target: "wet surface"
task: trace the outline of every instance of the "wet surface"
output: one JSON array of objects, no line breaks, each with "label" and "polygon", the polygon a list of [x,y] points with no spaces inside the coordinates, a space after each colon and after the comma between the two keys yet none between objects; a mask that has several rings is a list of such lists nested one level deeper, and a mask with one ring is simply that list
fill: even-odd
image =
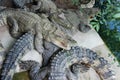
[{"label": "wet surface", "polygon": [[[13,80],[30,80],[28,76],[28,72],[22,72],[20,73],[16,73],[13,78]],[[24,75],[24,76],[23,77],[23,75]]]}]

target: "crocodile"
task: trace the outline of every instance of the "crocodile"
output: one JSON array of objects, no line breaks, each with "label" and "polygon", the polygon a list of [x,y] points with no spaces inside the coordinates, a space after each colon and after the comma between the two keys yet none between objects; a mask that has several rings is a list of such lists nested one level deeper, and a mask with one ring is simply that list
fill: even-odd
[{"label": "crocodile", "polygon": [[[57,11],[57,7],[59,7],[59,3],[61,4],[61,2],[64,2],[62,4],[64,4],[60,7],[64,8],[69,6],[69,3],[70,3],[70,6],[76,6],[72,4],[69,2],[72,2],[70,0],[66,1],[62,1],[57,0],[53,1],[55,0],[13,0],[13,1],[16,6],[16,7],[26,9],[28,11],[30,11],[35,12],[36,10],[40,12],[48,12],[53,13]],[[88,1],[83,1],[79,2],[80,7],[83,8],[92,8],[95,3],[95,0],[86,0]],[[58,4],[54,4],[57,3],[58,3]],[[67,4],[68,6],[66,6]]]},{"label": "crocodile", "polygon": [[51,42],[56,45],[64,49],[70,49],[70,46],[76,43],[76,41],[74,40],[64,32],[58,27],[53,25],[48,19],[45,15],[46,14],[41,14],[41,16],[38,16],[38,15],[31,12],[27,12],[22,10],[10,9],[4,9],[0,11],[0,16],[2,20],[2,22],[8,24],[10,28],[9,27],[10,31],[10,32],[13,37],[18,37],[22,34],[20,33],[24,33],[30,30],[34,31],[35,33],[35,48],[36,48],[38,52],[42,54],[44,50],[43,45],[43,39],[44,39],[49,42]]},{"label": "crocodile", "polygon": [[22,58],[25,53],[33,49],[34,48],[33,43],[34,37],[34,33],[30,32],[29,32],[27,33],[26,33],[17,40],[13,46],[11,50],[10,48],[10,50],[6,55],[6,57],[4,61],[2,66],[0,80],[12,80],[12,78],[15,72],[15,67],[16,69],[17,64],[21,58]]},{"label": "crocodile", "polygon": [[[89,6],[88,8],[87,6],[85,7],[83,7],[81,11],[81,9],[79,10],[78,8],[77,13],[79,14],[75,14],[76,11],[72,11],[71,9],[71,12],[68,8],[66,12],[66,10],[62,9],[60,12],[64,13],[65,15],[65,16],[70,23],[78,22],[79,21],[80,24],[83,24],[81,25],[78,25],[78,23],[76,24],[72,24],[74,25],[70,24],[70,25],[74,26],[75,25],[80,26],[80,30],[83,32],[86,32],[91,29],[90,28],[88,25],[89,23],[89,16],[90,18],[92,14],[93,17],[98,11],[98,9],[97,8],[93,8]],[[54,1],[48,0],[14,0],[14,1],[17,6],[18,4],[21,9],[25,4],[33,2],[38,2],[39,6],[41,5],[40,10],[41,11],[49,14],[50,16],[50,14],[59,13],[59,7],[58,9],[56,4],[55,6],[55,4]],[[59,24],[60,23],[64,25],[64,28],[66,26],[64,22],[66,22],[66,25],[67,23],[69,27],[69,25],[68,22],[62,19],[62,20],[56,20],[59,19],[60,15],[59,17],[56,17],[58,18],[54,20],[59,22],[56,22]],[[88,5],[91,4],[93,6],[95,2],[95,0],[85,0],[87,1],[82,1],[84,4],[81,4],[85,6],[86,4],[85,3],[85,2],[89,2]],[[78,19],[79,17],[81,19],[79,20]],[[60,1],[58,0],[57,0],[58,2]],[[31,9],[33,8],[28,8]],[[67,17],[66,15],[67,12]],[[62,11],[64,10],[64,12]],[[75,18],[73,18],[74,16]],[[74,20],[76,19],[78,20]],[[64,21],[62,22],[60,21]]]},{"label": "crocodile", "polygon": [[[41,4],[41,6],[39,10],[41,13],[41,11],[46,13],[47,15],[48,13],[48,17],[50,14],[50,17],[49,17],[51,20],[55,25],[56,26],[58,26],[59,23],[59,26],[63,26],[64,27],[63,29],[61,28],[63,30],[68,32],[66,33],[70,33],[71,30],[74,35],[73,31],[74,32],[77,32],[77,30],[73,29],[74,27],[72,26],[77,26],[78,29],[82,32],[87,32],[91,29],[89,25],[88,25],[90,21],[89,18],[90,16],[91,18],[91,13],[93,15],[98,12],[98,9],[92,8],[88,8],[86,7],[84,12],[84,10],[81,11],[81,8],[78,12],[80,13],[77,14],[73,11],[70,12],[70,10],[67,10],[67,11],[63,9],[64,11],[64,12],[61,10],[60,12],[58,7],[57,9],[56,6],[51,0],[35,0],[42,3],[38,3],[40,4],[39,5]],[[17,6],[17,4],[22,8],[23,5],[25,5],[25,3],[28,4],[26,3],[35,2],[31,0],[14,0],[14,1],[16,4]],[[62,14],[64,14],[66,19],[68,20],[63,19],[58,15],[62,15],[58,13],[61,12],[62,12]],[[51,16],[52,14],[52,19],[50,18]],[[72,27],[72,29],[70,28],[69,30],[69,27]],[[94,3],[94,0],[90,0],[93,1]],[[77,24],[75,23],[76,21],[77,23]],[[28,8],[31,9],[33,8]],[[90,13],[90,14],[86,14],[89,13]],[[55,15],[57,14],[58,16]],[[28,9],[27,11],[29,11]],[[33,10],[32,12],[34,12]],[[67,30],[66,28],[67,26]],[[87,11],[86,9],[87,8]]]},{"label": "crocodile", "polygon": [[94,17],[99,11],[99,9],[95,8],[89,8],[91,9],[85,8],[84,9],[78,10],[69,9],[65,10],[60,10],[59,8],[58,12],[54,13],[49,16],[50,21],[56,26],[60,27],[62,30],[70,36],[72,36],[78,32],[81,31],[79,32],[86,33],[90,30],[91,30],[91,26],[90,23],[91,17]]},{"label": "crocodile", "polygon": [[44,40],[43,44],[44,48],[44,54],[42,56],[43,58],[42,67],[47,65],[49,62],[49,60],[52,55],[60,50],[61,50],[61,48],[57,46],[52,43],[48,42]]},{"label": "crocodile", "polygon": [[16,6],[16,7],[24,9],[28,11],[35,12],[37,11],[42,12],[46,12],[44,13],[48,12],[52,13],[56,11],[57,7],[56,6],[53,2],[54,1],[48,0],[13,0],[13,1]]},{"label": "crocodile", "polygon": [[[114,77],[115,79],[115,75],[114,72],[110,69],[110,65],[107,60],[106,60],[102,57],[98,56],[97,53],[89,49],[83,48],[77,46],[75,47],[71,47],[71,49],[69,50],[63,50],[61,51],[54,57],[53,58],[51,61],[50,74],[49,79],[47,80],[68,80],[66,79],[71,80],[77,80],[76,78],[78,77],[74,74],[72,72],[67,75],[66,71],[67,72],[71,72],[69,71],[70,67],[70,66],[72,66],[72,64],[76,63],[80,64],[82,63],[86,64],[94,69],[103,80],[108,79],[106,80],[115,80]],[[68,75],[70,74],[71,76]],[[74,77],[71,77],[72,76]]]},{"label": "crocodile", "polygon": [[[71,49],[69,50],[64,50],[60,51],[56,54],[54,54],[50,60],[50,62],[48,66],[46,67],[44,67],[40,69],[37,63],[33,61],[32,62],[30,61],[26,61],[21,63],[21,68],[24,68],[29,70],[29,74],[31,75],[31,80],[80,80],[79,78],[79,74],[88,71],[90,67],[93,68],[102,80],[116,80],[114,71],[112,70],[110,65],[109,62],[102,57],[101,57],[95,52],[89,49],[76,46],[75,47],[71,47]],[[34,64],[36,65],[33,65]],[[28,65],[30,66],[27,66]]]}]

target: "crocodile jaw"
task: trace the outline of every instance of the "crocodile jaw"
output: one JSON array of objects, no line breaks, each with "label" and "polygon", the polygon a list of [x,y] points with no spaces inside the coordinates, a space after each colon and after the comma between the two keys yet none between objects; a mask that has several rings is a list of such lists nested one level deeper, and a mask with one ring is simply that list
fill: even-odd
[{"label": "crocodile jaw", "polygon": [[72,46],[78,45],[76,44],[78,43],[74,40],[70,38],[71,39],[64,39],[62,40],[58,39],[60,40],[56,39],[52,39],[52,43],[63,49],[68,50],[70,50]]},{"label": "crocodile jaw", "polygon": [[52,43],[64,49],[69,50],[70,49],[70,45],[64,42],[61,42],[57,40],[53,40]]}]

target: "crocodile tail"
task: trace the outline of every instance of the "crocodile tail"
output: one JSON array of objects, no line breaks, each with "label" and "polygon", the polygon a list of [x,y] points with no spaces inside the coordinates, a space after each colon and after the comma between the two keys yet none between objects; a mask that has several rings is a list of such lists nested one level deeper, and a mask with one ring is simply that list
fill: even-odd
[{"label": "crocodile tail", "polygon": [[32,35],[32,34],[28,32],[28,33],[25,34],[21,37],[19,37],[21,38],[17,40],[15,44],[14,44],[12,48],[6,56],[5,60],[4,60],[1,73],[0,80],[12,80],[13,75],[15,72],[16,65],[17,63],[22,57],[26,52],[32,49],[33,49],[33,43],[34,35]]},{"label": "crocodile tail", "polygon": [[[52,60],[51,58],[51,63],[49,80],[67,80],[67,77],[70,77],[65,75],[67,75],[66,69],[71,67],[72,65],[77,63],[80,64],[84,64],[82,63],[89,65],[91,67],[97,72],[101,79],[106,80],[115,80],[115,75],[112,69],[110,69],[110,65],[107,60],[105,60],[102,56],[101,58],[98,54],[97,56],[97,53],[89,49],[83,48],[76,46],[78,47],[73,47],[69,50],[64,50],[60,51],[57,55],[53,56]],[[70,79],[73,80],[75,79]]]}]

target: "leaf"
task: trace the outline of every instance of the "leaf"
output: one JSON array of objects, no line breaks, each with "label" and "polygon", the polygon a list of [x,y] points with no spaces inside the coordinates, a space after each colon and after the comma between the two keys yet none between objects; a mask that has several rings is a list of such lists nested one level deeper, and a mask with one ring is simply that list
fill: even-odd
[{"label": "leaf", "polygon": [[120,18],[120,13],[116,13],[114,16],[113,14],[113,18]]},{"label": "leaf", "polygon": [[104,24],[103,23],[100,19],[100,22],[99,20],[100,24]]},{"label": "leaf", "polygon": [[104,25],[107,25],[107,23],[106,19],[103,18],[102,20],[104,23]]},{"label": "leaf", "polygon": [[115,8],[117,9],[117,12],[120,12],[120,7]]},{"label": "leaf", "polygon": [[120,42],[120,33],[117,33],[117,35],[115,37],[119,39]]},{"label": "leaf", "polygon": [[95,27],[96,31],[98,32],[100,28],[99,24],[98,23]]},{"label": "leaf", "polygon": [[89,23],[92,25],[96,25],[97,23],[98,22],[93,22],[93,21]]},{"label": "leaf", "polygon": [[107,0],[110,5],[111,3],[111,1],[109,0]]}]

